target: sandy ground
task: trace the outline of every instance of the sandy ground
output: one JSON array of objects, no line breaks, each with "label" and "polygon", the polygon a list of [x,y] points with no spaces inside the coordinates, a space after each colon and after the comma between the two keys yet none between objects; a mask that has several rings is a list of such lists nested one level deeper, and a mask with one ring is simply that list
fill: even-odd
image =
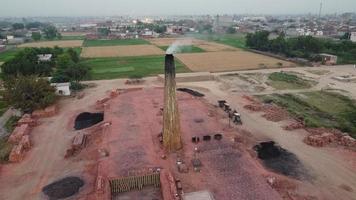
[{"label": "sandy ground", "polygon": [[230,46],[213,42],[210,42],[193,38],[157,38],[155,39],[150,39],[149,41],[153,44],[159,46],[169,46],[174,43],[182,45],[193,45],[198,47],[206,51],[235,51],[239,49]]},{"label": "sandy ground", "polygon": [[201,53],[181,54],[177,54],[176,57],[182,62],[190,69],[193,71],[199,72],[206,71],[215,72],[240,70],[257,69],[262,67],[261,64],[264,64],[264,67],[269,68],[274,68],[278,66],[277,63],[283,63],[283,66],[290,66],[295,64],[288,62],[265,56],[245,51],[234,51],[232,52],[213,52]]},{"label": "sandy ground", "polygon": [[[310,68],[308,67],[276,69],[269,69],[253,70],[234,72],[218,73],[214,74],[217,75],[219,80],[223,83],[220,87],[221,89],[226,90],[233,93],[248,93],[254,95],[263,95],[277,93],[283,94],[284,93],[296,93],[301,92],[316,91],[326,89],[334,90],[350,97],[356,100],[356,82],[343,82],[333,79],[333,77],[349,75],[356,76],[356,69],[354,69],[352,65],[341,65],[339,66],[327,66]],[[310,80],[317,81],[317,84],[310,88],[306,89],[290,90],[277,90],[265,84],[266,80],[267,82],[268,74],[275,72],[279,72],[283,71],[291,73],[295,73],[299,76],[305,79]],[[236,73],[248,77],[249,81],[242,80],[236,76],[223,76],[229,74],[233,74]],[[313,73],[311,73],[313,70],[326,72],[324,74],[320,75]],[[262,92],[260,87],[264,87],[263,88]]]},{"label": "sandy ground", "polygon": [[130,45],[126,46],[118,46],[96,47],[84,47],[82,50],[81,57],[87,58],[108,57],[116,57],[135,56],[156,55],[163,55],[165,52],[159,48],[155,46],[151,45]]},{"label": "sandy ground", "polygon": [[36,48],[43,47],[48,47],[52,48],[56,46],[64,48],[71,47],[81,47],[83,43],[83,40],[70,40],[66,41],[45,41],[39,42],[27,43],[19,45],[20,49],[22,47],[38,47]]},{"label": "sandy ground", "polygon": [[[27,199],[45,199],[41,192],[41,188],[55,180],[70,175],[86,177],[87,168],[96,163],[86,159],[62,159],[75,133],[72,122],[73,118],[79,113],[90,109],[97,99],[105,96],[106,92],[114,88],[125,88],[124,80],[107,80],[103,81],[95,81],[97,87],[85,90],[85,97],[81,100],[70,98],[62,99],[59,103],[61,112],[56,116],[46,119],[42,119],[40,124],[32,132],[32,141],[34,146],[26,155],[25,159],[21,163],[2,165],[0,179],[0,199],[12,200]],[[280,127],[286,124],[286,121],[278,122],[270,122],[263,118],[260,113],[252,113],[242,108],[247,101],[240,96],[251,93],[245,92],[233,93],[221,88],[221,82],[211,81],[183,83],[177,85],[192,88],[205,94],[208,102],[215,104],[217,99],[226,99],[232,107],[237,109],[241,113],[243,122],[242,128],[249,131],[261,141],[270,140],[276,141],[284,148],[297,155],[315,179],[301,185],[299,190],[325,199],[339,199],[343,200],[356,199],[356,165],[354,153],[333,148],[317,148],[311,147],[302,142],[302,138],[307,134],[304,130],[286,131]],[[323,67],[319,69],[329,70],[331,73],[321,76],[305,72],[309,76],[314,76],[326,85],[334,74],[343,74],[354,73],[352,66],[336,66],[334,67]],[[128,104],[127,109],[134,108],[131,118],[136,116],[138,112],[144,111],[142,106],[132,108],[133,102],[142,102],[138,97],[128,96],[118,103],[122,109]],[[343,88],[351,94],[356,94],[354,83],[347,83],[335,82],[335,86]],[[181,106],[183,112],[189,111],[190,115],[182,118],[189,121],[201,115],[200,111],[195,113],[194,108]],[[80,196],[92,189],[93,180],[87,176],[85,186],[81,189]],[[157,82],[155,78],[147,78],[144,87],[161,86],[161,83]],[[205,134],[206,130],[210,130],[210,123],[206,123],[196,134]],[[156,129],[147,124],[142,128],[148,130],[152,133],[156,133]],[[290,68],[290,70],[303,72],[312,68]],[[141,119],[156,124],[156,117]],[[200,102],[187,104],[206,109]],[[213,184],[206,187],[213,187],[221,177],[213,178]],[[190,187],[197,187],[193,182],[185,188],[188,192]],[[118,117],[124,120],[124,113],[119,113]],[[146,99],[141,99],[149,105],[153,103]],[[187,132],[197,130],[186,127]],[[351,188],[351,192],[345,189],[345,185]],[[201,156],[208,160],[209,154]],[[145,90],[148,95],[152,95],[149,90]],[[214,172],[212,168],[206,172]],[[237,188],[227,188],[232,191]],[[232,181],[227,177],[226,182]],[[122,135],[118,137],[131,137]],[[127,130],[133,127],[127,126]]]}]

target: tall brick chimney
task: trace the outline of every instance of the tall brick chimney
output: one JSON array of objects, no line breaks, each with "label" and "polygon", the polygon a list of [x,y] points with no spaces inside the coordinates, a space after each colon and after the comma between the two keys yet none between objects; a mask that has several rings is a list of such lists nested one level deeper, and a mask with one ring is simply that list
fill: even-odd
[{"label": "tall brick chimney", "polygon": [[165,79],[164,98],[164,102],[163,125],[163,144],[166,150],[170,152],[176,151],[182,148],[182,145],[180,131],[180,124],[178,106],[176,99],[176,92],[175,69],[174,56],[171,54],[167,54],[165,57]]}]

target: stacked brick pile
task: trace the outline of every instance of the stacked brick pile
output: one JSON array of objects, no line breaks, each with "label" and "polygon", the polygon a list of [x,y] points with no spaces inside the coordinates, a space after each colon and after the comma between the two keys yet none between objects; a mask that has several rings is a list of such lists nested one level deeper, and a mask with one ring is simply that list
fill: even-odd
[{"label": "stacked brick pile", "polygon": [[288,125],[283,127],[284,130],[290,130],[288,131],[299,129],[305,128],[305,124],[302,122],[296,121],[298,122],[294,122]]},{"label": "stacked brick pile", "polygon": [[17,123],[18,126],[25,124],[29,125],[31,127],[35,127],[37,124],[37,120],[34,118],[29,114],[24,114],[21,118]]},{"label": "stacked brick pile", "polygon": [[335,129],[317,128],[310,128],[306,130],[312,134],[308,136],[304,139],[305,143],[309,145],[317,147],[321,147],[325,146],[329,144],[336,144],[348,147],[356,148],[356,140],[348,135],[347,133],[343,133],[340,131]]},{"label": "stacked brick pile", "polygon": [[23,124],[21,125],[16,127],[10,136],[8,142],[14,144],[14,146],[11,151],[9,157],[9,161],[12,162],[19,162],[22,160],[23,160],[25,152],[29,150],[31,146],[30,137],[29,135],[31,130],[30,126],[27,124]]}]

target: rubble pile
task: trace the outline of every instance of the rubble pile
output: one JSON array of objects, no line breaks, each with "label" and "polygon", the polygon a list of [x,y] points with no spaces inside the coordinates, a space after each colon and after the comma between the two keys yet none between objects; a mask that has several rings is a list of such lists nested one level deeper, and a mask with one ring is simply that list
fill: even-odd
[{"label": "rubble pile", "polygon": [[80,132],[73,138],[72,142],[71,147],[66,151],[65,158],[71,157],[72,156],[79,151],[85,146],[87,140],[87,136],[82,132]]},{"label": "rubble pile", "polygon": [[35,110],[32,114],[33,117],[38,118],[42,118],[51,117],[57,114],[58,113],[58,109],[56,105],[51,105],[53,106],[46,107],[45,109]]}]

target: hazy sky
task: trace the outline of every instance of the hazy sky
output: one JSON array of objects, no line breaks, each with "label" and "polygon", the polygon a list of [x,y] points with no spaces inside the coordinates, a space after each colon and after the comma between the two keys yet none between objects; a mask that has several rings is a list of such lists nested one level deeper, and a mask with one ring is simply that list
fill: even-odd
[{"label": "hazy sky", "polygon": [[[254,14],[293,14],[318,13],[320,0],[170,0],[81,0],[0,0],[0,16],[16,16],[20,17],[27,16],[92,16],[115,15],[173,15],[196,14],[245,14],[249,13]],[[356,12],[356,0],[323,0],[323,13],[327,13]]]}]

